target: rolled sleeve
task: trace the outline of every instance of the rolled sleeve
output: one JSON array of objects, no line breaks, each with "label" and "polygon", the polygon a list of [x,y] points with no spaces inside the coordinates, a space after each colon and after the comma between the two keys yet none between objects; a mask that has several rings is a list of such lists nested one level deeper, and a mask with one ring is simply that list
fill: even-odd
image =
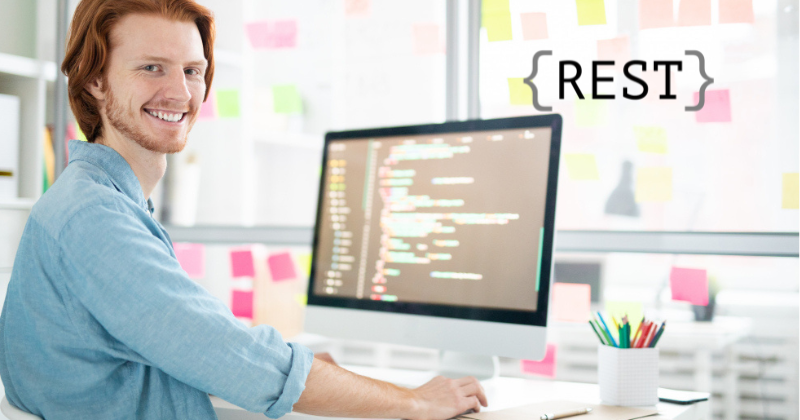
[{"label": "rolled sleeve", "polygon": [[310,371],[314,356],[311,350],[301,345],[294,343],[288,343],[293,352],[291,366],[283,388],[283,392],[275,403],[264,413],[267,417],[275,419],[279,418],[291,412],[293,406],[298,400],[305,388],[306,379]]}]

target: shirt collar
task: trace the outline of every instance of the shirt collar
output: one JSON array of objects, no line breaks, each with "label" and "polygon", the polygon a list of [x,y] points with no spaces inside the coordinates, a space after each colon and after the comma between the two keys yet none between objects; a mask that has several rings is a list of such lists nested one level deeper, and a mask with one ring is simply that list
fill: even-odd
[{"label": "shirt collar", "polygon": [[111,181],[117,190],[121,192],[152,214],[152,203],[149,199],[145,201],[139,181],[129,164],[118,152],[111,148],[100,144],[76,140],[70,140],[68,144],[69,152],[69,163],[78,160],[85,161],[98,167],[108,174]]}]

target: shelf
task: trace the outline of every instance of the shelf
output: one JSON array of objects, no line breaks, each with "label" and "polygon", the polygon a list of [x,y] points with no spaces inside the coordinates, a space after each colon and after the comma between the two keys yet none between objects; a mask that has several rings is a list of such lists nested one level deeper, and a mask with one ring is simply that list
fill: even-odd
[{"label": "shelf", "polygon": [[2,53],[0,53],[0,74],[4,74],[37,79],[42,77],[49,81],[54,81],[56,74],[56,66],[54,62],[45,62],[38,60],[25,57]]},{"label": "shelf", "polygon": [[25,210],[30,211],[33,206],[37,200],[20,198],[19,199],[9,200],[0,200],[0,210]]}]

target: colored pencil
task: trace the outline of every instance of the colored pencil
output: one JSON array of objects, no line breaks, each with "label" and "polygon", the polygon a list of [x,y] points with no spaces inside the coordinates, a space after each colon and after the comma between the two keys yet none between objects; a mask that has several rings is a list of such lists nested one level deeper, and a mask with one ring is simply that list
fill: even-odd
[{"label": "colored pencil", "polygon": [[653,323],[651,326],[649,332],[648,330],[648,335],[646,340],[643,344],[643,348],[649,347],[655,335],[656,329],[657,331],[657,326]]},{"label": "colored pencil", "polygon": [[601,327],[600,323],[592,313],[592,315],[593,319],[596,326],[605,340],[605,345],[611,345],[612,341],[610,337],[605,330]]},{"label": "colored pencil", "polygon": [[655,347],[658,341],[663,333],[665,326],[666,321],[663,321],[661,326],[659,330],[656,334],[652,342],[651,341],[650,347]]},{"label": "colored pencil", "polygon": [[600,334],[597,330],[592,320],[589,320],[588,322],[597,336],[601,343],[601,344],[605,345],[605,344],[604,340]]},{"label": "colored pencil", "polygon": [[609,329],[608,326],[599,311],[597,313],[599,319],[602,323],[604,327],[606,332],[608,335],[611,342],[614,346],[614,347],[618,347],[617,343],[616,342],[611,334]]}]

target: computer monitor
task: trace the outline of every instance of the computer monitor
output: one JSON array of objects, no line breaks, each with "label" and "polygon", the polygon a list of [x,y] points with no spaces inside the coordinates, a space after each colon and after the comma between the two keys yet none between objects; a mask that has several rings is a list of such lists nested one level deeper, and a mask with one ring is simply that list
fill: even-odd
[{"label": "computer monitor", "polygon": [[305,326],[306,331],[338,338],[386,342],[474,354],[540,360],[545,356],[547,317],[562,120],[558,114],[326,133]]}]

